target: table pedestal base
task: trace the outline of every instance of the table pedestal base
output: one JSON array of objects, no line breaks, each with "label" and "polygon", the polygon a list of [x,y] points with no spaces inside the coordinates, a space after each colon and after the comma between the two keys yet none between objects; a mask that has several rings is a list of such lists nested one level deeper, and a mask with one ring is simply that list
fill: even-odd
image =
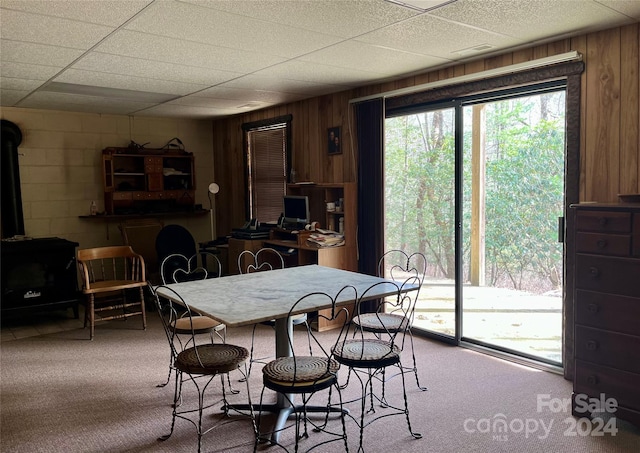
[{"label": "table pedestal base", "polygon": [[[283,406],[280,401],[273,404],[266,404],[261,407],[257,404],[237,404],[228,406],[228,410],[243,411],[266,412],[278,414],[271,438],[271,443],[278,443],[281,431],[285,428],[286,421],[296,411],[301,413],[305,410],[303,405],[295,405],[295,411],[294,406],[289,405]],[[349,410],[344,408],[321,406],[306,406],[306,413],[340,413],[349,414]],[[282,395],[278,395],[278,399],[282,398],[284,399]]]}]

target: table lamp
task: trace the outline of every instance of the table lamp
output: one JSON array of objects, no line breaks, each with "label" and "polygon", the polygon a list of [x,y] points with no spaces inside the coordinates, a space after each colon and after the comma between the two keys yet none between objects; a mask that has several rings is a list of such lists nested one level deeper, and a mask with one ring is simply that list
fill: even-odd
[{"label": "table lamp", "polygon": [[215,225],[214,208],[214,202],[215,197],[211,197],[219,192],[219,185],[213,182],[208,185],[208,194],[210,205],[210,212],[211,234],[211,240],[212,242],[216,240],[216,235],[215,237],[216,231]]}]

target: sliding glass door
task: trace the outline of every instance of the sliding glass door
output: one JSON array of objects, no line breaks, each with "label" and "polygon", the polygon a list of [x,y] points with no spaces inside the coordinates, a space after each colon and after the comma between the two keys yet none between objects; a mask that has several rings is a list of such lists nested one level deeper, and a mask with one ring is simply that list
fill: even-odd
[{"label": "sliding glass door", "polygon": [[385,250],[400,249],[408,251],[420,251],[426,255],[428,265],[425,287],[416,306],[414,326],[451,338],[456,336],[455,257],[455,108],[451,106],[440,106],[430,110],[385,120],[385,174]]},{"label": "sliding glass door", "polygon": [[565,91],[563,85],[555,83],[464,98],[452,103],[426,106],[386,120],[384,162],[385,184],[385,250],[396,248],[425,253],[429,264],[425,284],[416,307],[414,326],[431,334],[448,338],[455,342],[464,341],[556,365],[561,364],[562,328],[563,247],[558,241],[558,219],[563,216],[564,204],[565,118]]},{"label": "sliding glass door", "polygon": [[514,93],[499,100],[485,102],[481,99],[463,107],[464,126],[463,241],[462,337],[473,342],[561,365],[562,323],[563,248],[558,239],[558,219],[563,216],[564,197],[565,117],[565,91],[552,88],[531,94]]}]

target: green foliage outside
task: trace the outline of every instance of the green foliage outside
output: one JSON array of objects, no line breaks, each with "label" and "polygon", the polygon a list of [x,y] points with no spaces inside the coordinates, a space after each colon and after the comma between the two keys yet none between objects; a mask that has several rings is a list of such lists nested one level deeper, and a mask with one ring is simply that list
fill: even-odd
[{"label": "green foliage outside", "polygon": [[[486,126],[485,197],[486,234],[485,239],[485,277],[487,285],[543,292],[559,288],[562,270],[562,248],[557,242],[557,218],[563,214],[564,168],[564,91],[485,103]],[[453,108],[388,119],[385,125],[385,249],[399,248],[409,251],[420,250],[428,256],[430,276],[453,280],[455,261],[454,236],[454,179],[455,167],[454,118],[455,112]],[[466,282],[469,276],[471,212],[471,107],[463,107],[463,256]]]}]

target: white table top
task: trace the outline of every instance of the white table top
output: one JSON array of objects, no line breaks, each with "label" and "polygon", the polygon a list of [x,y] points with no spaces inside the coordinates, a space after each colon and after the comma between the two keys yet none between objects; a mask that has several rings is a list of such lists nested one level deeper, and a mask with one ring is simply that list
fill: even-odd
[{"label": "white table top", "polygon": [[[353,289],[344,291],[338,299],[339,305],[353,302],[374,284],[388,282],[375,287],[364,300],[376,298],[391,294],[397,290],[398,285],[389,280],[368,275],[316,265],[307,265],[274,270],[166,285],[177,292],[195,311],[215,319],[230,327],[236,327],[286,317],[292,305],[302,297],[312,292],[323,292],[333,297],[345,286],[352,285],[357,289],[357,297]],[[309,297],[296,313],[308,312],[331,307],[326,297],[315,299]],[[158,294],[172,299],[173,294],[158,287]],[[407,285],[406,290],[416,289],[417,285]]]}]

